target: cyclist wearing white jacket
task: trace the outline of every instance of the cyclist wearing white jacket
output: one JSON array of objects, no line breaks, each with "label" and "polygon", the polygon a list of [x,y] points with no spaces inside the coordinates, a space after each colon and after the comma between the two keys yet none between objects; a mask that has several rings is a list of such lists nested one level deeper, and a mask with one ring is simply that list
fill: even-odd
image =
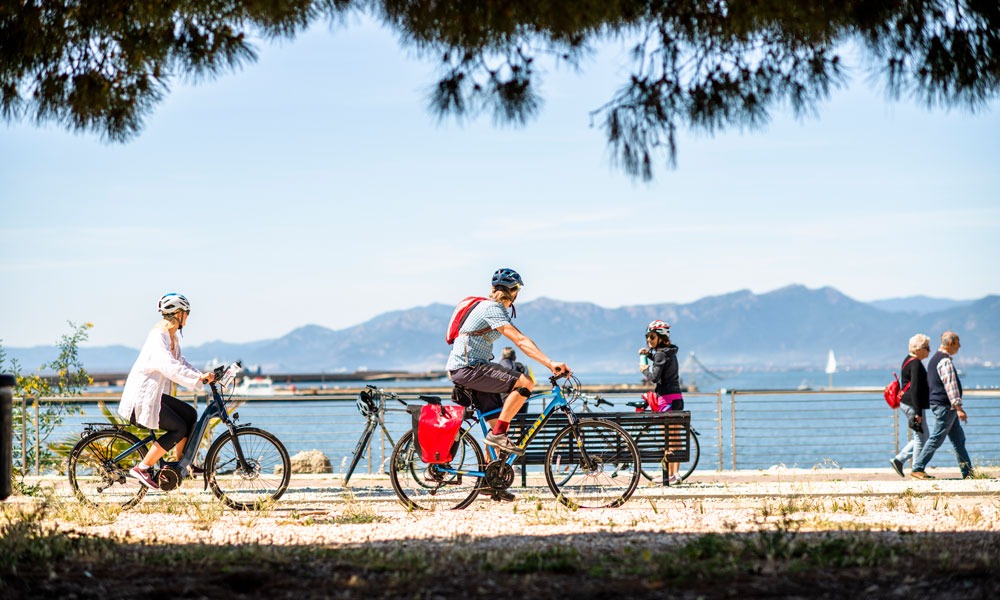
[{"label": "cyclist wearing white jacket", "polygon": [[152,429],[161,429],[167,431],[153,445],[140,464],[132,468],[128,474],[150,489],[158,489],[158,485],[151,475],[150,468],[171,449],[175,449],[175,456],[180,457],[197,419],[197,412],[191,405],[168,394],[171,381],[195,390],[214,379],[214,372],[203,373],[194,368],[182,355],[176,333],[182,331],[190,312],[190,303],[182,294],[168,293],[159,300],[158,309],[163,318],[150,332],[126,380],[117,414],[133,423]]}]

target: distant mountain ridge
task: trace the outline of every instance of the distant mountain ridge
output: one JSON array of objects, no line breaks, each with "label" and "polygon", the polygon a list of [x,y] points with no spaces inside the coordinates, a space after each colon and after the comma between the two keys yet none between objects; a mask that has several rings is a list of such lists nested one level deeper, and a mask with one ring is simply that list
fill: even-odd
[{"label": "distant mountain ridge", "polygon": [[[518,304],[517,326],[538,343],[547,354],[578,369],[594,372],[619,372],[633,369],[646,325],[655,318],[671,322],[673,337],[683,356],[693,351],[702,363],[716,367],[774,368],[824,366],[828,350],[833,349],[841,367],[896,367],[905,355],[908,338],[919,331],[928,334],[935,341],[942,331],[952,328],[962,336],[961,362],[969,364],[1000,363],[1000,296],[992,295],[973,301],[945,301],[925,297],[861,303],[830,287],[814,289],[793,285],[758,295],[746,289],[685,304],[669,303],[608,308],[585,302],[568,302],[544,298]],[[248,365],[259,365],[265,373],[324,372],[397,369],[415,371],[443,369],[449,349],[443,334],[454,306],[436,304],[384,313],[358,325],[335,331],[315,324],[302,326],[279,338],[246,343],[212,342],[184,349],[186,357],[196,366],[210,361],[239,359]],[[81,358],[90,372],[128,370],[138,350],[121,346],[81,348]],[[56,356],[53,347],[5,349],[26,368],[32,369]],[[506,340],[501,339],[495,346],[497,354]]]}]

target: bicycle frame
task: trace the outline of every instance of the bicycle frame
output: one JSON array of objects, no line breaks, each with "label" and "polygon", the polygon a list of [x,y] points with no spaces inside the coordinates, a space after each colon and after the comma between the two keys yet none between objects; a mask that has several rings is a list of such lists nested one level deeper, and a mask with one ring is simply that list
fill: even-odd
[{"label": "bicycle frame", "polygon": [[[376,429],[380,428],[387,439],[390,447],[396,444],[384,422],[385,404],[385,394],[382,390],[378,390],[372,386],[367,386],[378,399],[373,406],[365,413],[366,425],[355,447],[350,464],[344,478],[344,486],[348,484],[360,460],[370,444],[372,436]],[[408,405],[395,394],[389,394],[389,396],[404,406]]]},{"label": "bicycle frame", "polygon": [[[557,409],[567,415],[569,425],[574,425],[580,420],[569,406],[569,402],[562,393],[561,387],[554,383],[552,391],[532,396],[528,400],[548,400],[544,408],[535,421],[525,432],[516,445],[520,448],[525,449],[537,433]],[[450,468],[444,465],[437,465],[437,469],[444,473],[475,477],[484,479],[486,475],[485,471],[471,470],[462,470]],[[489,417],[499,414],[502,409],[495,409],[482,414],[476,409],[476,414],[484,437],[489,431],[487,423]],[[517,454],[510,453],[503,462],[512,466],[521,457]],[[485,446],[490,462],[498,459],[495,449],[489,446]],[[469,429],[465,435],[469,435]]]},{"label": "bicycle frame", "polygon": [[[200,448],[201,442],[208,430],[209,423],[212,418],[219,418],[235,436],[236,425],[233,418],[229,416],[217,384],[213,381],[210,385],[212,397],[195,426],[181,458],[177,464],[182,475],[194,460]],[[158,441],[153,429],[147,435],[111,459],[111,462],[116,462],[143,446]],[[242,449],[238,443],[234,445],[236,449],[240,465],[246,464]],[[162,466],[166,461],[162,458],[157,462]],[[92,427],[91,431],[102,429],[102,427]],[[124,428],[125,424],[115,427]]]}]

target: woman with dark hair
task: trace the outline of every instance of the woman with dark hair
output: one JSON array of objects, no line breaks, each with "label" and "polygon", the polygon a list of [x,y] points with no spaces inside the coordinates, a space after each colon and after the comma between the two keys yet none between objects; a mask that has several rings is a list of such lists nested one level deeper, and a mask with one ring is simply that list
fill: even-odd
[{"label": "woman with dark hair", "polygon": [[[647,346],[639,350],[640,357],[640,369],[654,388],[651,394],[647,393],[647,401],[650,409],[656,412],[675,411],[683,410],[684,404],[681,385],[679,380],[678,347],[672,344],[670,338],[670,325],[661,320],[656,320],[647,325],[646,336]],[[667,462],[668,483],[678,482],[677,474],[680,464]]]}]

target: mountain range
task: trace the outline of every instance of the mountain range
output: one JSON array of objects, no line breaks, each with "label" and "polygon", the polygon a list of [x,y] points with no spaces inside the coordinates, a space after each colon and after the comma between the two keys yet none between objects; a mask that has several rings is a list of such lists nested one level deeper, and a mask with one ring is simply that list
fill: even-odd
[{"label": "mountain range", "polygon": [[[595,372],[621,372],[634,368],[637,350],[641,347],[646,324],[657,318],[671,323],[673,339],[684,358],[692,351],[708,368],[751,368],[822,367],[831,348],[842,368],[896,367],[906,354],[908,338],[919,331],[931,336],[934,348],[941,332],[952,328],[962,337],[962,364],[1000,363],[1000,296],[992,295],[970,302],[917,297],[860,303],[831,287],[813,289],[795,285],[760,294],[744,290],[683,304],[671,303],[608,308],[585,302],[568,302],[542,298],[519,304],[515,323],[551,357],[569,363],[574,369]],[[420,371],[443,369],[449,349],[443,338],[453,305],[433,304],[426,306],[384,313],[360,324],[337,331],[313,324],[300,327],[279,338],[245,343],[212,342],[184,349],[186,357],[194,364],[238,359],[267,373],[330,373],[368,369]],[[82,364],[91,372],[128,371],[138,351],[124,346],[81,347]],[[5,349],[27,369],[51,360],[57,355],[53,346]],[[497,355],[506,340],[502,339],[494,346]]]}]

